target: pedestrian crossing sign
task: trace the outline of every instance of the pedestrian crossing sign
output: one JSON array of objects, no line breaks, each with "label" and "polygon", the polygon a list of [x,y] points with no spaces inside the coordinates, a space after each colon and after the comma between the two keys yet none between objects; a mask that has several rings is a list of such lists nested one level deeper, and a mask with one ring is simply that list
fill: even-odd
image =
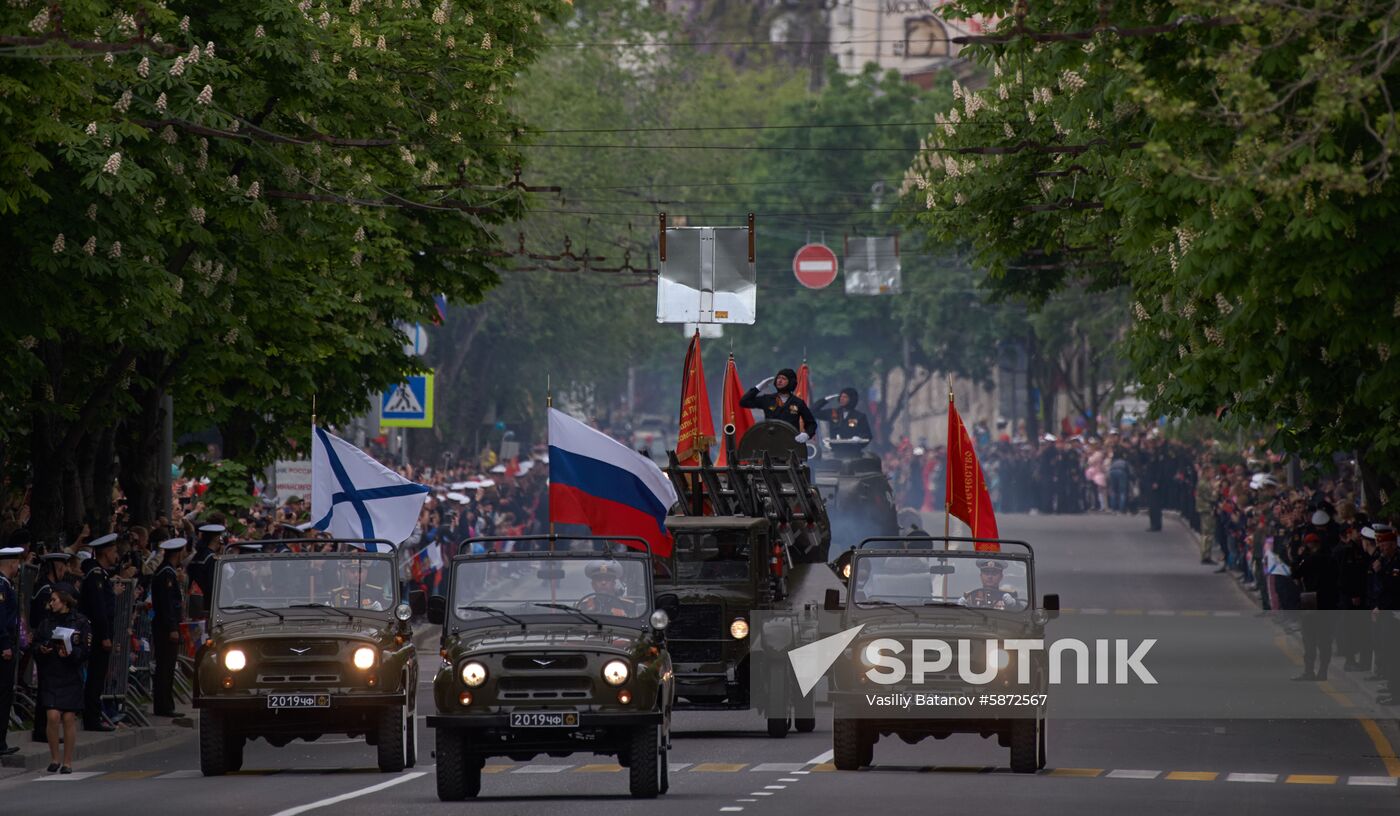
[{"label": "pedestrian crossing sign", "polygon": [[403,427],[426,428],[432,427],[433,421],[434,398],[433,373],[409,376],[403,381],[381,393],[381,417],[380,426],[385,427]]}]

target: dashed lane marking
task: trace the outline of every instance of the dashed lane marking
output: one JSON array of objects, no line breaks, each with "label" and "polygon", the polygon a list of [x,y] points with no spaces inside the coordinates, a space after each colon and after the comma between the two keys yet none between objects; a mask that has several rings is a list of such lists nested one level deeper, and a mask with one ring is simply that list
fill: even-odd
[{"label": "dashed lane marking", "polygon": [[75,772],[68,774],[53,774],[39,777],[34,781],[47,782],[75,782],[102,775],[103,772]]},{"label": "dashed lane marking", "polygon": [[1275,783],[1278,779],[1278,774],[1258,773],[1231,773],[1226,776],[1226,782],[1259,783]]},{"label": "dashed lane marking", "polygon": [[1335,775],[1290,774],[1284,781],[1288,784],[1330,785],[1337,784],[1339,777]]},{"label": "dashed lane marking", "polygon": [[577,772],[608,773],[615,773],[623,771],[622,766],[615,764],[588,764],[577,768]]},{"label": "dashed lane marking", "polygon": [[1217,779],[1220,774],[1216,772],[1186,771],[1172,771],[1167,774],[1165,778],[1169,780],[1180,781],[1213,781]]},{"label": "dashed lane marking", "polygon": [[1353,786],[1363,786],[1396,787],[1400,782],[1400,778],[1393,777],[1371,776],[1349,776],[1346,784]]},{"label": "dashed lane marking", "polygon": [[1130,779],[1145,780],[1156,779],[1162,771],[1152,770],[1119,769],[1110,771],[1105,777],[1119,779]]},{"label": "dashed lane marking", "polygon": [[749,769],[752,772],[767,772],[790,773],[804,769],[807,765],[803,763],[761,763]]},{"label": "dashed lane marking", "polygon": [[741,771],[748,765],[744,763],[713,763],[707,762],[694,765],[691,769],[692,772],[710,772],[729,773]]},{"label": "dashed lane marking", "polygon": [[1094,778],[1103,774],[1103,769],[1085,768],[1058,768],[1046,770],[1046,775],[1051,776],[1063,777]]},{"label": "dashed lane marking", "polygon": [[515,769],[513,773],[520,774],[524,773],[545,774],[559,773],[576,767],[571,765],[538,765],[530,764]]}]

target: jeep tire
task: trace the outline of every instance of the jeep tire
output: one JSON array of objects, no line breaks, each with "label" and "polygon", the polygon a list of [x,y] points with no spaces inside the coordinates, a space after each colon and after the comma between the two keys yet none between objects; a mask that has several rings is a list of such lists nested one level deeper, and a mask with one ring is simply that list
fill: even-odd
[{"label": "jeep tire", "polygon": [[767,733],[770,738],[786,738],[789,728],[789,721],[785,715],[784,717],[771,717],[767,718]]},{"label": "jeep tire", "polygon": [[1040,768],[1039,757],[1039,721],[1036,717],[1029,719],[1017,719],[1012,721],[1010,737],[1010,766],[1013,773],[1034,773]]},{"label": "jeep tire", "polygon": [[381,772],[395,773],[404,770],[407,760],[408,707],[404,705],[384,708],[379,711],[376,724],[377,738],[376,742],[378,767]]},{"label": "jeep tire", "polygon": [[243,739],[241,735],[229,733],[228,720],[217,711],[204,711],[199,718],[199,770],[206,776],[220,776],[243,769]]},{"label": "jeep tire", "polygon": [[436,785],[438,797],[441,801],[460,801],[477,796],[480,791],[483,762],[480,758],[467,755],[465,736],[459,731],[448,728],[437,728],[436,733]]},{"label": "jeep tire", "polygon": [[1046,730],[1047,722],[1042,716],[1039,720],[1038,734],[1039,748],[1038,769],[1045,769],[1047,762],[1047,753],[1046,749],[1047,741]]},{"label": "jeep tire", "polygon": [[794,726],[797,733],[810,733],[814,731],[816,727],[816,717],[796,717],[794,720]]},{"label": "jeep tire", "polygon": [[632,797],[648,799],[657,797],[668,785],[662,781],[667,772],[667,764],[661,739],[661,728],[657,725],[644,725],[634,728],[630,740],[629,788]]},{"label": "jeep tire", "polygon": [[856,770],[872,763],[874,741],[868,728],[858,719],[846,718],[836,718],[833,723],[833,763],[838,770]]}]

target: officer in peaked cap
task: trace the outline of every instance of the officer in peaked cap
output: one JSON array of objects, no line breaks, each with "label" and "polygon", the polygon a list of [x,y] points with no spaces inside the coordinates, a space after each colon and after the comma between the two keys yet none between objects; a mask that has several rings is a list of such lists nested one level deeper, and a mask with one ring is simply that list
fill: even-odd
[{"label": "officer in peaked cap", "polygon": [[84,729],[90,731],[113,731],[113,727],[102,723],[101,696],[107,678],[111,654],[115,639],[125,635],[125,627],[118,633],[116,625],[116,594],[110,578],[119,558],[116,545],[119,536],[114,533],[97,538],[89,544],[94,554],[92,567],[82,579],[80,594],[80,610],[89,620],[93,642],[89,652],[87,674],[85,682],[83,721]]},{"label": "officer in peaked cap", "polygon": [[152,578],[153,632],[153,647],[155,666],[153,697],[153,712],[156,716],[171,717],[181,716],[174,706],[173,689],[181,622],[185,613],[179,570],[187,543],[184,538],[171,538],[158,545],[162,555],[162,563]]},{"label": "officer in peaked cap", "polygon": [[222,545],[222,538],[226,531],[225,525],[215,523],[209,523],[198,527],[199,537],[195,551],[186,569],[189,581],[191,595],[197,593],[208,599],[212,597],[214,576],[217,565],[217,557]]},{"label": "officer in peaked cap", "polygon": [[19,659],[19,600],[15,586],[16,577],[21,565],[21,558],[25,552],[23,547],[0,548],[0,727],[0,757],[17,752],[19,747],[7,745],[8,725],[13,702],[13,694],[17,663]]},{"label": "officer in peaked cap", "polygon": [[1005,570],[1005,564],[1000,560],[980,559],[975,562],[980,570],[981,586],[964,594],[964,601],[967,607],[1004,610],[1008,609],[1015,610],[1020,608],[1022,603],[1014,590],[1002,590],[1001,585]]},{"label": "officer in peaked cap", "polygon": [[577,605],[581,611],[596,612],[624,617],[633,616],[636,606],[622,597],[623,571],[618,563],[606,561],[597,561],[589,564],[585,569],[585,573],[592,583],[593,592],[581,599]]}]

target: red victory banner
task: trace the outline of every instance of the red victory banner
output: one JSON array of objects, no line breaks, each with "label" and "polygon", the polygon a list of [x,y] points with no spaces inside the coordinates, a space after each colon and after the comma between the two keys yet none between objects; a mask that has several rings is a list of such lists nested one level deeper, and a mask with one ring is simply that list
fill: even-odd
[{"label": "red victory banner", "polygon": [[810,407],[811,403],[811,395],[812,389],[810,379],[810,371],[805,359],[797,371],[797,380],[794,389],[794,394]]},{"label": "red victory banner", "polygon": [[[752,412],[739,404],[744,391],[732,353],[728,361],[723,383],[722,404],[722,425],[734,425],[734,438],[736,447],[745,434],[754,423]],[[727,464],[726,449],[721,444],[717,460],[718,465],[723,466]]]},{"label": "red victory banner", "polygon": [[681,465],[698,465],[701,453],[707,450],[715,438],[713,423],[701,356],[700,336],[697,330],[691,342],[684,361],[679,428],[679,436],[676,447],[677,457]]},{"label": "red victory banner", "polygon": [[[991,500],[972,440],[955,407],[952,392],[950,388],[946,476],[945,485],[946,513],[958,518],[968,524],[974,538],[1000,538]],[[976,551],[999,551],[999,544],[979,542],[975,544]]]}]

